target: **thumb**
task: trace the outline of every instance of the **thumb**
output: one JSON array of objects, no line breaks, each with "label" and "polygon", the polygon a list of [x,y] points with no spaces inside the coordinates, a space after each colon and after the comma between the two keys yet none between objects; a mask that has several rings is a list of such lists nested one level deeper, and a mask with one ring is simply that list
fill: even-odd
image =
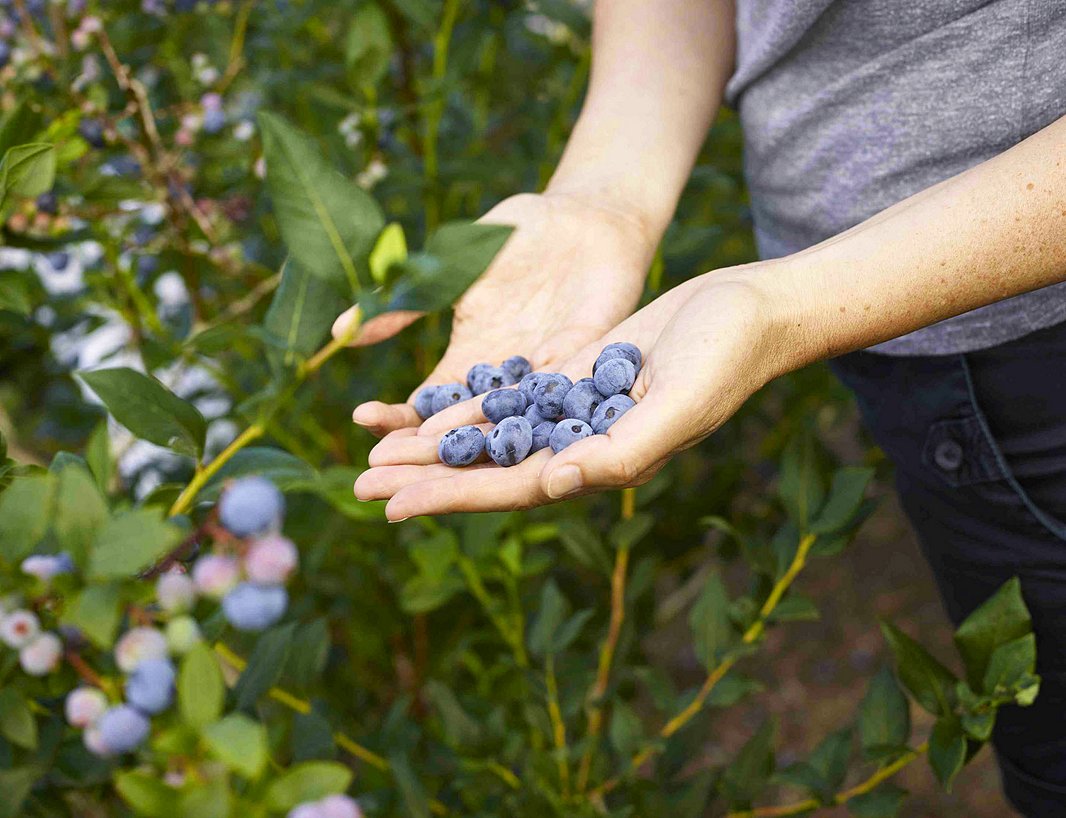
[{"label": "thumb", "polygon": [[359,319],[359,305],[355,304],[338,317],[332,327],[332,337],[339,340],[345,338],[348,346],[367,346],[379,343],[392,337],[423,316],[425,313],[407,310],[393,311],[380,314],[356,326]]},{"label": "thumb", "polygon": [[643,399],[627,412],[603,435],[594,435],[576,442],[549,460],[540,474],[541,489],[552,499],[559,499],[591,490],[639,485],[650,479],[674,453],[682,448],[685,438],[682,404],[650,391]]}]

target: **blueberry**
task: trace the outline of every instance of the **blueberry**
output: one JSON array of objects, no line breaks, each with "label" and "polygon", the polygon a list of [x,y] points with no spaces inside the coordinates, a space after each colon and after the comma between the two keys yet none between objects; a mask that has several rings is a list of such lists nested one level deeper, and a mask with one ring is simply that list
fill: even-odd
[{"label": "blueberry", "polygon": [[522,415],[530,422],[533,427],[545,422],[550,422],[554,423],[558,418],[545,418],[535,404],[531,404]]},{"label": "blueberry", "polygon": [[451,406],[468,399],[473,396],[470,390],[464,385],[458,382],[454,382],[438,387],[431,401],[431,405],[432,413],[435,414]]},{"label": "blueberry", "polygon": [[497,424],[507,417],[520,416],[527,409],[527,400],[524,394],[516,389],[499,389],[488,393],[482,400],[482,412],[488,420]]},{"label": "blueberry", "polygon": [[549,446],[550,436],[556,425],[554,421],[544,421],[533,427],[532,434],[532,446],[530,452],[531,454]]},{"label": "blueberry", "polygon": [[512,376],[510,372],[500,367],[495,367],[485,363],[480,363],[473,366],[467,376],[467,384],[473,394],[483,394],[490,391],[515,384],[518,379]]},{"label": "blueberry", "polygon": [[0,41],[0,69],[6,66],[10,58],[11,52],[10,46],[5,41]]},{"label": "blueberry", "polygon": [[559,373],[550,373],[541,376],[534,391],[534,402],[541,414],[546,418],[558,418],[562,416],[562,405],[568,391],[572,388],[573,384],[569,378]]},{"label": "blueberry", "polygon": [[532,428],[529,422],[523,417],[507,417],[500,421],[496,427],[486,437],[485,444],[486,450],[490,456],[498,465],[506,467],[513,466],[525,459],[532,447]]},{"label": "blueberry", "polygon": [[168,658],[146,659],[138,664],[125,683],[125,695],[127,702],[146,714],[156,714],[168,709],[173,701],[176,673],[173,665]]},{"label": "blueberry", "polygon": [[66,269],[70,262],[70,253],[63,251],[56,251],[48,254],[47,259],[50,265],[55,271],[60,272]]},{"label": "blueberry", "polygon": [[451,430],[442,437],[438,447],[439,460],[447,465],[457,467],[469,465],[479,458],[485,447],[485,436],[477,426],[468,425]]},{"label": "blueberry", "polygon": [[225,528],[238,537],[245,537],[261,533],[279,526],[284,512],[284,496],[269,479],[259,476],[250,476],[238,479],[224,491],[218,505],[220,521]]},{"label": "blueberry", "polygon": [[38,196],[36,200],[36,208],[39,212],[54,216],[58,211],[58,200],[54,192],[50,191]]},{"label": "blueberry", "polygon": [[544,373],[536,372],[531,372],[521,378],[518,384],[518,389],[526,396],[528,404],[532,405],[534,401],[534,390],[540,379]]},{"label": "blueberry", "polygon": [[633,344],[626,342],[619,342],[609,344],[603,349],[593,366],[593,375],[597,370],[599,365],[608,360],[616,358],[624,358],[630,361],[634,366],[636,370],[640,370],[642,363],[642,356],[640,350]]},{"label": "blueberry", "polygon": [[136,275],[138,283],[142,284],[145,283],[146,279],[158,271],[159,265],[159,260],[157,256],[153,255],[141,255],[137,258],[136,267]]},{"label": "blueberry", "polygon": [[636,367],[626,358],[613,358],[602,362],[596,371],[594,378],[596,388],[605,396],[610,396],[627,392],[632,388],[636,375]]},{"label": "blueberry", "polygon": [[559,422],[551,433],[549,443],[554,453],[558,453],[576,441],[594,435],[593,429],[582,420],[568,418]]},{"label": "blueberry", "polygon": [[592,378],[583,378],[574,384],[567,394],[562,405],[562,414],[568,418],[576,418],[590,423],[593,414],[604,399],[596,387]]},{"label": "blueberry", "polygon": [[105,144],[103,123],[97,119],[82,119],[78,126],[78,134],[93,147],[98,148],[103,148]]},{"label": "blueberry", "polygon": [[439,387],[432,385],[425,387],[418,392],[415,398],[414,404],[416,411],[421,418],[425,420],[432,416],[434,412],[432,407],[433,399]]},{"label": "blueberry", "polygon": [[214,109],[210,109],[204,111],[202,128],[206,134],[218,134],[224,127],[226,123],[226,118],[225,114],[222,110]]},{"label": "blueberry", "polygon": [[283,587],[271,585],[258,585],[247,581],[238,585],[223,598],[222,605],[223,613],[228,622],[238,629],[245,631],[261,631],[271,626],[281,619],[288,605],[288,595]]},{"label": "blueberry", "polygon": [[528,359],[520,355],[511,356],[501,364],[501,368],[510,373],[516,382],[520,380],[532,372],[532,367]]},{"label": "blueberry", "polygon": [[107,710],[96,723],[102,744],[109,754],[121,754],[134,750],[144,742],[148,735],[150,727],[149,719],[135,708],[127,705],[118,705]]},{"label": "blueberry", "polygon": [[605,434],[610,427],[627,411],[635,405],[635,401],[628,396],[619,394],[606,399],[602,402],[593,415],[591,425],[595,434]]}]

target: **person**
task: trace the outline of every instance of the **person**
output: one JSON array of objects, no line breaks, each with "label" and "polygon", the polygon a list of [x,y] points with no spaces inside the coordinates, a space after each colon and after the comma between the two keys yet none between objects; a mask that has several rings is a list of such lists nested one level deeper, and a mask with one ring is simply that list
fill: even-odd
[{"label": "person", "polygon": [[[390,521],[425,514],[529,507],[592,491],[644,483],[674,454],[708,436],[769,379],[825,358],[856,394],[864,419],[896,467],[897,490],[936,576],[948,612],[956,624],[1014,574],[1033,615],[1043,685],[1035,706],[1002,710],[993,736],[1007,797],[1023,815],[1037,818],[1066,814],[1066,405],[1066,4],[1031,0],[968,0],[923,4],[889,0],[710,0],[603,0],[595,4],[592,71],[587,97],[557,169],[543,193],[506,199],[483,218],[517,226],[493,264],[456,305],[450,345],[427,383],[461,381],[472,363],[525,353],[537,369],[586,376],[599,350],[612,340],[637,343],[646,359],[631,395],[639,402],[605,434],[582,440],[556,455],[545,449],[513,468],[451,469],[436,462],[437,439],[448,428],[482,419],[475,400],[454,406],[421,424],[411,404],[366,403],[354,409],[353,420],[383,438],[355,487],[360,499],[386,498]],[[634,313],[645,275],[713,118],[724,99],[738,109],[745,136],[745,165],[761,262],[705,273],[674,288]],[[414,316],[396,316],[367,332],[390,334]]]}]

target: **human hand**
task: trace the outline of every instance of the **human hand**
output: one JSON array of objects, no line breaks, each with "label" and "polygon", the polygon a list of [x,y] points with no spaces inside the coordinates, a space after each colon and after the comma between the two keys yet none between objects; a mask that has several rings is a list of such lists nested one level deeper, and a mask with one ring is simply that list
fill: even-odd
[{"label": "human hand", "polygon": [[[456,305],[450,342],[445,354],[423,385],[465,381],[470,366],[483,360],[497,362],[513,354],[527,355],[536,369],[553,369],[632,312],[639,299],[656,240],[639,216],[609,203],[571,194],[547,193],[513,196],[492,209],[482,221],[513,225],[517,228],[488,270],[471,286]],[[379,436],[401,428],[418,426],[421,422],[411,402],[391,405],[374,401],[357,406],[352,420]],[[355,343],[375,342],[392,335],[419,317],[417,313],[385,316],[364,328]],[[334,324],[335,337],[346,329],[351,310]]]},{"label": "human hand", "polygon": [[659,471],[671,456],[710,435],[757,389],[788,367],[768,295],[746,267],[706,274],[676,287],[567,359],[558,369],[575,380],[590,373],[593,362],[605,343],[631,341],[644,352],[644,363],[630,394],[638,403],[611,426],[607,433],[580,440],[554,456],[549,448],[536,453],[514,467],[501,468],[490,462],[457,469],[438,463],[437,445],[444,432],[466,423],[484,423],[479,396],[439,412],[417,428],[400,429],[385,437],[370,454],[370,467],[356,482],[355,493],[360,500],[387,499],[386,516],[393,522],[417,515],[526,508],[597,490],[643,484]]}]

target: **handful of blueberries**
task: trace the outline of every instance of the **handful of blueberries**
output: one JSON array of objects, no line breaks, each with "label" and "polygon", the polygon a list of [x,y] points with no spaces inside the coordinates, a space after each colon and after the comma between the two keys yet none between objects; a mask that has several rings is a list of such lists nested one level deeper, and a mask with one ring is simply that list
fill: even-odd
[{"label": "handful of blueberries", "polygon": [[605,347],[594,364],[592,377],[583,378],[575,383],[563,374],[534,372],[528,360],[521,356],[513,356],[497,367],[482,362],[470,368],[466,382],[424,387],[415,398],[415,409],[423,419],[478,394],[485,394],[482,404],[483,415],[495,425],[486,435],[477,425],[467,425],[451,430],[443,436],[438,449],[439,458],[445,465],[460,467],[472,464],[485,452],[500,466],[509,467],[518,464],[532,453],[549,446],[556,454],[576,441],[595,434],[603,434],[636,402],[628,396],[643,362],[640,350],[632,343],[618,342]]}]

